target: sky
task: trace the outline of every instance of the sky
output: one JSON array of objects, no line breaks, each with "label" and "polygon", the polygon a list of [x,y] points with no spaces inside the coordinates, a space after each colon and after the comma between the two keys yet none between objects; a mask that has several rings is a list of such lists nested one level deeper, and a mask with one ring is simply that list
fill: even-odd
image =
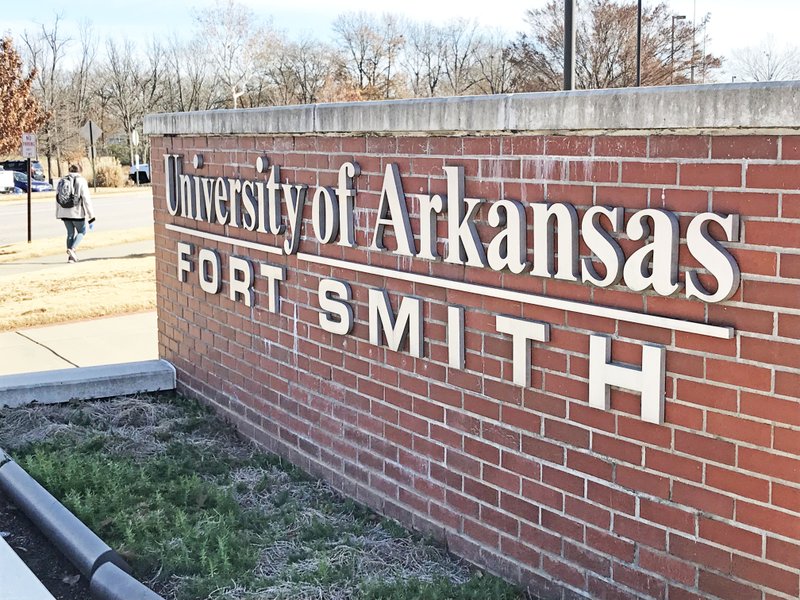
[{"label": "sky", "polygon": [[[139,42],[153,37],[188,36],[193,28],[192,12],[214,5],[212,0],[137,0],[133,3],[116,0],[82,0],[68,3],[63,0],[38,0],[34,2],[5,2],[0,15],[0,33],[11,32],[13,36],[25,29],[35,29],[39,24],[52,22],[56,14],[60,14],[67,29],[76,32],[78,23],[88,18],[101,37],[127,38]],[[676,15],[685,15],[689,21],[696,15],[698,23],[707,12],[711,14],[707,51],[724,56],[739,48],[758,45],[768,34],[772,34],[778,46],[797,45],[797,25],[800,21],[800,0],[665,0]],[[344,12],[359,11],[382,13],[384,4],[369,0],[239,0],[262,18],[271,19],[273,25],[292,38],[299,38],[305,35],[331,41],[333,36],[331,26],[336,16]],[[527,9],[542,7],[547,0],[494,0],[490,3],[465,0],[404,0],[390,5],[390,11],[419,21],[444,22],[457,18],[475,19],[484,26],[501,30],[511,37],[525,28],[524,16]],[[656,4],[655,0],[644,0],[645,6]]]}]

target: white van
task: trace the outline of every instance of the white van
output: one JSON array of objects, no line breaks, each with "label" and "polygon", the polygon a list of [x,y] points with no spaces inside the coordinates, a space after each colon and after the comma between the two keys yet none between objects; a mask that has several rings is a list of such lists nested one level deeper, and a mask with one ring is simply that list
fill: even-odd
[{"label": "white van", "polygon": [[9,193],[14,191],[15,185],[13,174],[13,171],[7,171],[0,167],[0,193]]}]

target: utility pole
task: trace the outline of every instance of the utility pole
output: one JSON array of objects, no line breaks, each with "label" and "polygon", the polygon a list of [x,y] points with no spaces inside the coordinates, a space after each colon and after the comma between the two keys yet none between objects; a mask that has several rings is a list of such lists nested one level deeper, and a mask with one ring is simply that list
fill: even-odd
[{"label": "utility pole", "polygon": [[642,35],[642,0],[638,0],[637,13],[637,29],[636,52],[636,78],[635,83],[636,87],[641,86],[641,57]]},{"label": "utility pole", "polygon": [[576,0],[565,0],[565,16],[564,39],[564,91],[574,90],[575,70],[575,48],[576,48],[574,15],[576,6]]},{"label": "utility pole", "polygon": [[693,9],[692,32],[692,53],[690,75],[690,82],[693,84],[695,81],[695,64],[696,42],[696,0],[693,0]]},{"label": "utility pole", "polygon": [[670,83],[672,84],[674,81],[674,65],[675,43],[675,21],[686,19],[685,15],[672,15],[671,40],[670,69]]}]

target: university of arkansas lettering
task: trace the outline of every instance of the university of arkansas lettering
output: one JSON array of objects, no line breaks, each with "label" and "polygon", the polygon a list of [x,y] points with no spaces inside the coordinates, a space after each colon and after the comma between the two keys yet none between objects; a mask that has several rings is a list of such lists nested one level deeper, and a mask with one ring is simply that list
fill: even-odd
[{"label": "university of arkansas lettering", "polygon": [[[466,198],[463,166],[443,166],[446,193],[413,194],[418,210],[413,223],[398,166],[387,164],[374,222],[368,224],[369,252],[388,252],[410,259],[434,261],[606,287],[621,284],[634,292],[652,291],[660,296],[682,295],[705,302],[721,302],[731,297],[740,285],[739,267],[723,243],[739,241],[739,216],[705,212],[691,217],[686,233],[686,248],[700,268],[685,268],[683,285],[679,279],[679,221],[673,212],[649,207],[632,213],[625,224],[622,207],[590,206],[581,217],[571,203],[523,202],[511,199]],[[337,187],[310,187],[281,181],[280,168],[259,157],[255,169],[261,178],[249,179],[201,176],[202,156],[194,156],[195,174],[184,173],[182,156],[169,153],[163,157],[166,176],[166,208],[172,216],[222,226],[219,234],[172,225],[167,226],[189,236],[203,238],[337,267],[337,272],[351,270],[403,278],[400,272],[304,254],[301,232],[304,210],[310,202],[311,231],[317,243],[356,247],[358,165],[349,161],[340,166]],[[657,423],[663,422],[665,347],[644,344],[641,370],[610,362],[610,337],[590,335],[589,404],[608,409],[609,387],[616,386],[642,392],[642,419]],[[410,355],[423,356],[423,298],[403,297],[395,312],[385,290],[370,289],[368,294],[370,343],[380,344],[382,339],[395,351],[407,345]],[[229,255],[227,269],[229,298],[252,306],[256,273],[267,281],[269,311],[279,312],[280,284],[287,278],[286,267]],[[549,324],[497,315],[496,330],[512,337],[514,383],[529,386],[532,345],[549,341]],[[328,332],[348,336],[353,326],[352,290],[347,279],[322,278],[318,288],[319,324]],[[222,292],[222,262],[217,251],[182,241],[178,243],[177,277],[184,282],[193,272],[206,293]],[[450,367],[464,368],[463,308],[450,306],[446,331]],[[492,296],[500,290],[418,275],[412,281]],[[489,240],[479,237],[476,215],[487,202],[486,221],[492,233]],[[236,228],[265,235],[265,244],[234,238]],[[619,242],[623,237],[642,244],[626,256]],[[525,290],[502,293],[525,303]],[[581,310],[581,304],[563,300],[565,310]],[[716,239],[708,229],[713,222],[720,237]],[[580,257],[581,241],[589,253]],[[528,231],[532,232],[533,245],[528,247]],[[439,239],[440,223],[446,234]],[[281,243],[269,245],[276,237]]]}]

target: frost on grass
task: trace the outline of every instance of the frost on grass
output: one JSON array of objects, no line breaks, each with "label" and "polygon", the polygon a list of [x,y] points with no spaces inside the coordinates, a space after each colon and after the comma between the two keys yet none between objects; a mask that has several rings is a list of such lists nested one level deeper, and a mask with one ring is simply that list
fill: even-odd
[{"label": "frost on grass", "polygon": [[[357,598],[372,584],[445,581],[456,586],[468,581],[474,574],[468,565],[432,544],[344,498],[324,482],[312,478],[238,438],[235,432],[194,404],[140,396],[99,401],[0,410],[0,447],[12,451],[55,440],[75,445],[99,443],[104,453],[144,462],[163,455],[177,445],[191,450],[189,456],[226,462],[231,468],[202,477],[232,497],[251,521],[258,523],[251,538],[256,559],[253,568],[239,577],[221,579],[199,597],[189,592],[199,576],[158,571],[145,575],[166,599],[204,597],[216,600],[293,599],[343,600]],[[166,553],[184,546],[184,539],[169,537],[157,541]]]}]

